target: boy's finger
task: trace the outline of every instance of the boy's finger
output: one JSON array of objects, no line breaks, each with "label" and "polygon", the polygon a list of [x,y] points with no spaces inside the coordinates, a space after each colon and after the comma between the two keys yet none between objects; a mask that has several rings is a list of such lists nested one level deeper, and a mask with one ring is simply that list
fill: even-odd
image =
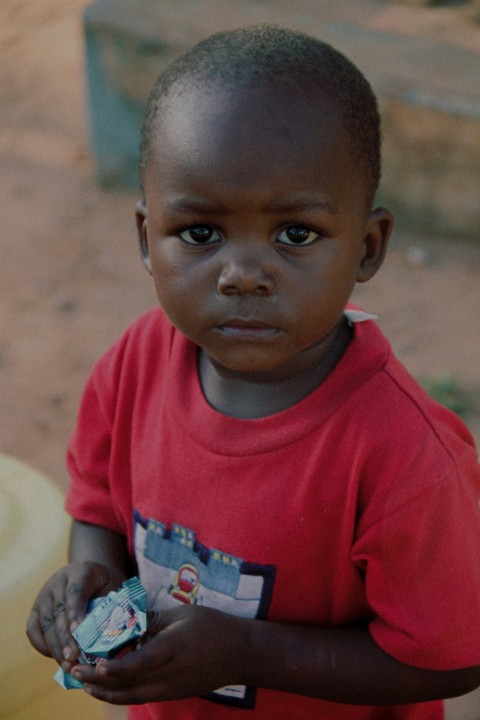
[{"label": "boy's finger", "polygon": [[51,658],[52,653],[48,645],[45,640],[44,634],[42,628],[42,624],[40,620],[40,615],[38,610],[35,606],[32,610],[28,619],[26,630],[28,638],[37,651],[46,656]]},{"label": "boy's finger", "polygon": [[73,664],[78,656],[78,647],[71,635],[69,623],[67,616],[66,607],[65,603],[61,601],[55,605],[53,613],[55,625],[56,634],[61,650],[61,657],[59,662],[65,670],[69,670],[71,665]]},{"label": "boy's finger", "polygon": [[85,564],[80,567],[76,573],[69,577],[65,590],[65,601],[66,615],[69,626],[71,632],[81,621],[84,618],[89,600],[102,590],[108,579],[104,572],[100,571],[96,564]]},{"label": "boy's finger", "polygon": [[77,680],[79,680],[85,684],[102,687],[106,689],[112,689],[126,688],[138,684],[138,678],[131,678],[129,682],[120,679],[114,676],[106,675],[102,673],[98,672],[98,664],[96,667],[84,664],[77,665],[72,668],[71,673]]},{"label": "boy's finger", "polygon": [[66,615],[66,607],[62,598],[64,587],[60,587],[51,597],[40,596],[39,601],[31,611],[27,624],[27,634],[33,646],[44,655],[54,657],[59,665],[65,660],[67,650],[70,656],[75,656],[75,644],[71,636]]},{"label": "boy's finger", "polygon": [[63,654],[63,646],[60,638],[57,632],[55,617],[53,611],[49,613],[42,612],[39,617],[39,623],[45,642],[47,645],[49,650],[48,654],[55,658],[58,664],[61,664],[64,657]]},{"label": "boy's finger", "polygon": [[155,635],[168,626],[169,622],[167,613],[160,611],[147,610],[147,631],[149,635]]},{"label": "boy's finger", "polygon": [[75,677],[84,683],[84,691],[96,698],[112,704],[137,704],[157,700],[162,697],[163,689],[166,685],[162,679],[157,677],[155,683],[140,677],[129,678],[129,682],[122,681],[115,677],[106,676],[98,672],[98,668],[89,667],[84,665],[77,665],[72,672]]},{"label": "boy's finger", "polygon": [[73,581],[67,585],[65,596],[65,615],[70,631],[73,631],[75,628],[81,621],[85,615],[89,596],[87,591],[83,588],[81,583]]},{"label": "boy's finger", "polygon": [[157,636],[136,650],[128,653],[117,659],[102,660],[96,667],[96,674],[102,678],[102,682],[107,679],[113,679],[117,682],[124,685],[138,684],[139,679],[145,680],[153,675],[159,680],[163,674],[163,669],[172,659],[174,655],[174,649],[169,642],[164,642]]}]

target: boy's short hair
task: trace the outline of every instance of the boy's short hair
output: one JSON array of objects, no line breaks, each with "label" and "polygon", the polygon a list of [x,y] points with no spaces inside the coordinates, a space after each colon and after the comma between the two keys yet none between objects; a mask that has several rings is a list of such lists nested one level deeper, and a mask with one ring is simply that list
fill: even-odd
[{"label": "boy's short hair", "polygon": [[380,119],[376,97],[369,83],[359,69],[341,53],[327,43],[309,35],[270,25],[257,25],[214,34],[197,44],[173,62],[159,77],[151,93],[142,128],[140,152],[140,179],[143,188],[152,135],[161,107],[174,89],[181,90],[193,83],[197,87],[208,88],[215,85],[239,87],[261,87],[262,83],[291,82],[297,87],[324,91],[336,102],[340,118],[352,141],[353,161],[364,165],[367,199],[371,203],[379,183],[381,170],[380,135]]}]

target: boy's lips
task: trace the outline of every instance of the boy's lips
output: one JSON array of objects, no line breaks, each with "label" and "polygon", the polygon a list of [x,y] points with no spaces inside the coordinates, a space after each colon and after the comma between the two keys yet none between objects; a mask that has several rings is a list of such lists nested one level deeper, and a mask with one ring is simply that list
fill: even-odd
[{"label": "boy's lips", "polygon": [[267,340],[274,337],[280,333],[279,328],[270,325],[262,321],[254,319],[248,320],[237,318],[228,321],[217,326],[217,329],[226,337],[230,337],[233,339],[249,341],[262,340]]}]

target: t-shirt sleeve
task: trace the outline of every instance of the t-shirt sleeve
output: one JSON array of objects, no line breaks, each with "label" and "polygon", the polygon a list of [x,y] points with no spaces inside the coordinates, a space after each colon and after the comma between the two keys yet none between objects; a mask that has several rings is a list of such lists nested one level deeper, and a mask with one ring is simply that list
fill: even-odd
[{"label": "t-shirt sleeve", "polygon": [[435,670],[453,670],[480,664],[480,515],[478,503],[478,465],[475,459],[454,470],[448,477],[422,492],[416,497],[388,512],[363,532],[354,545],[354,559],[365,574],[367,600],[375,615],[370,625],[370,632],[379,646],[395,659],[413,666]]},{"label": "t-shirt sleeve", "polygon": [[98,364],[86,385],[80,405],[76,425],[67,449],[67,465],[70,476],[70,485],[66,500],[66,510],[74,519],[96,525],[124,534],[125,530],[112,500],[109,479],[109,470],[111,441],[111,424],[109,420],[105,402],[100,396],[99,389],[103,384],[99,375]]}]

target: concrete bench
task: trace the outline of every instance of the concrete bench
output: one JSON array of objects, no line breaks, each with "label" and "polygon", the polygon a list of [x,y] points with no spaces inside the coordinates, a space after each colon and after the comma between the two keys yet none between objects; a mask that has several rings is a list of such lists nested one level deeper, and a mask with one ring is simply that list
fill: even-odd
[{"label": "concrete bench", "polygon": [[257,22],[275,22],[315,34],[339,48],[364,71],[378,94],[383,115],[384,151],[384,171],[379,200],[392,206],[402,225],[426,232],[477,237],[480,224],[480,54],[436,40],[376,31],[367,26],[323,18],[321,5],[302,2],[278,5],[275,1],[225,0],[221,3],[178,0],[174,4],[155,0],[100,0],[86,9],[84,16],[88,97],[92,147],[96,162],[98,181],[105,187],[138,187],[137,172],[139,129],[148,94],[159,72],[175,57],[200,39],[214,31]]}]

